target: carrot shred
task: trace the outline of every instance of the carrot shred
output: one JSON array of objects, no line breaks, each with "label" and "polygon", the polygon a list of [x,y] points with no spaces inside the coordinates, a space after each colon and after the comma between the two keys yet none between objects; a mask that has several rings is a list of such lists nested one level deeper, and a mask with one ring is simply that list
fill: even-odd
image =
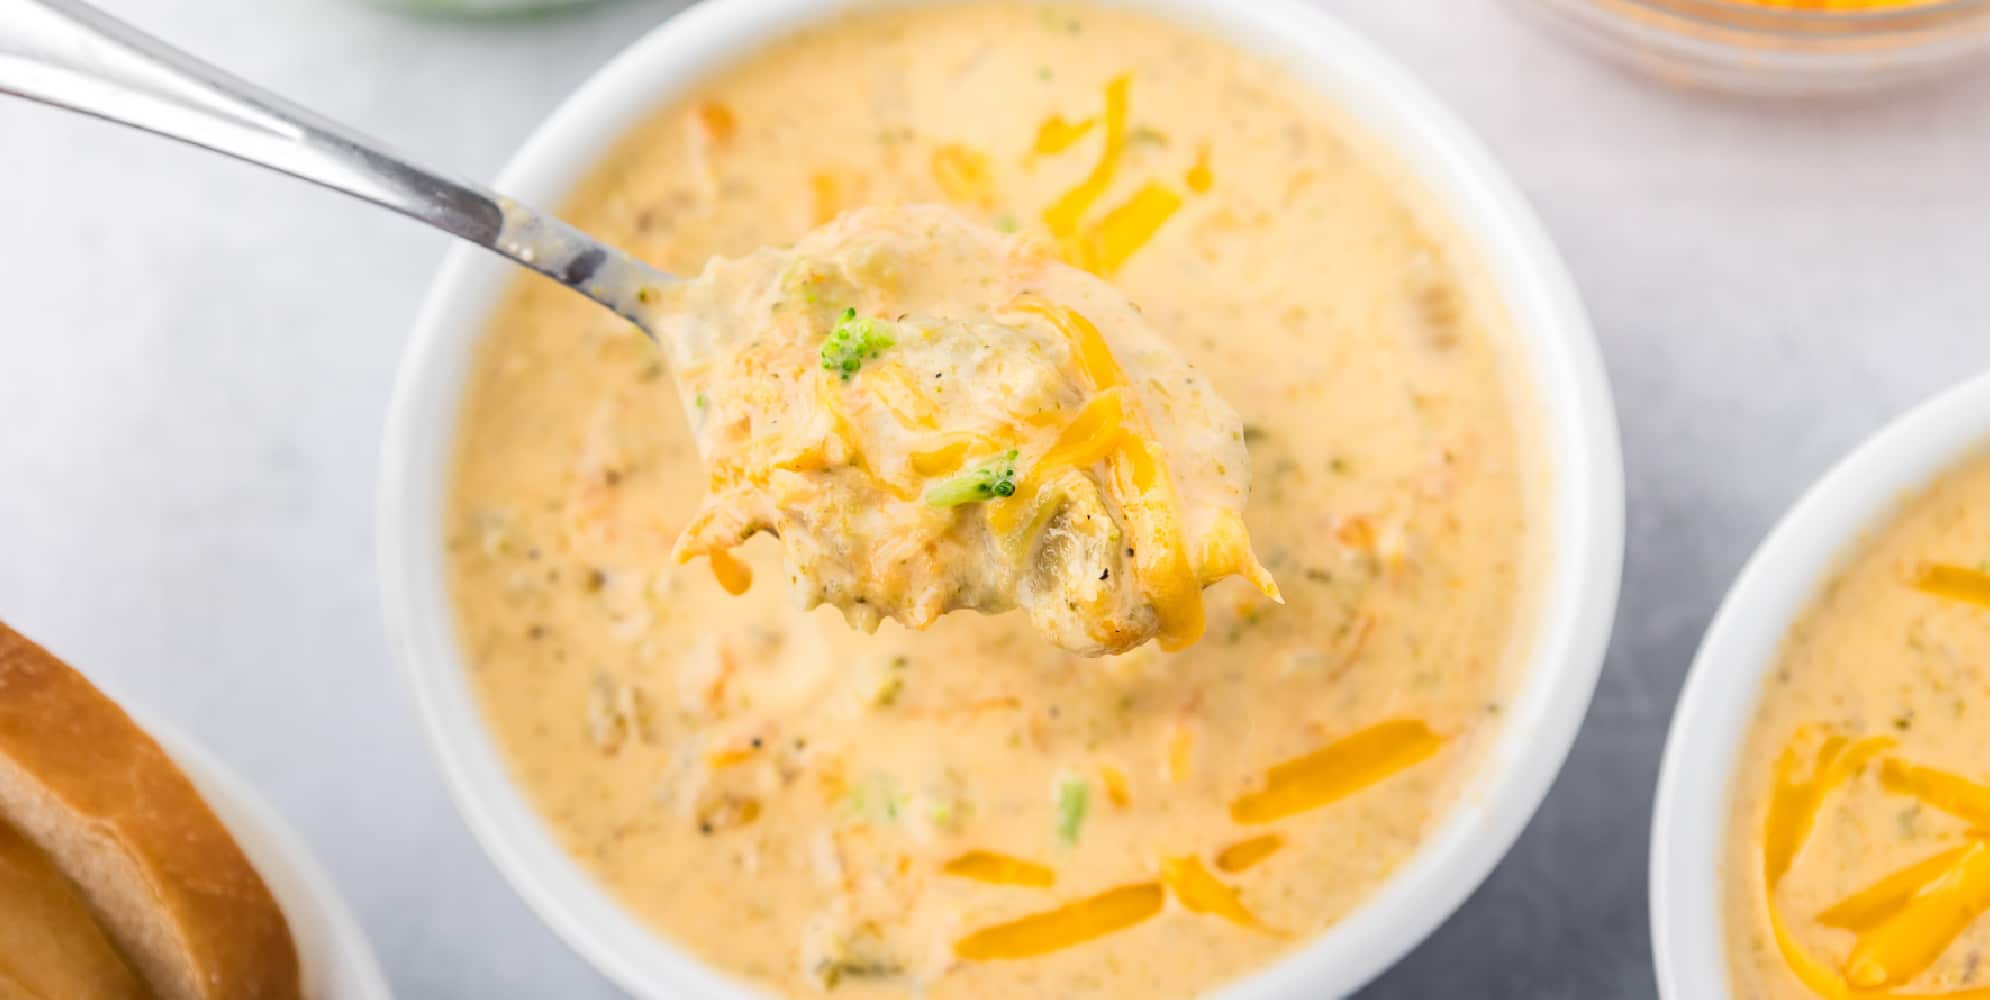
[{"label": "carrot shred", "polygon": [[716,144],[723,145],[733,137],[737,130],[736,118],[728,107],[721,103],[710,101],[701,101],[691,109],[691,123],[703,137]]}]

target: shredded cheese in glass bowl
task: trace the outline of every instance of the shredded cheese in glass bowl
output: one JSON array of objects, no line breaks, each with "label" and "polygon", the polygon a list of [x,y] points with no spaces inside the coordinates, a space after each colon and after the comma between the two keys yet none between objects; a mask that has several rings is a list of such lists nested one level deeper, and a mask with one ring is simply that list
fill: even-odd
[{"label": "shredded cheese in glass bowl", "polygon": [[1975,56],[1990,40],[1990,0],[1528,0],[1530,5],[1577,42],[1617,57],[1658,78],[1684,87],[1769,95],[1795,95],[1855,92],[1927,78]]}]

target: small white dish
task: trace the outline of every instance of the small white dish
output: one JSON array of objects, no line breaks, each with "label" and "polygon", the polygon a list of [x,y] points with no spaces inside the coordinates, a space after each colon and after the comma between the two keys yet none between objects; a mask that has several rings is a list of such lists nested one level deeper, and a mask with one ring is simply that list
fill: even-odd
[{"label": "small white dish", "polygon": [[308,1000],[391,1000],[392,994],[376,958],[356,919],[333,883],[295,832],[241,779],[180,732],[127,707],[126,711],[144,728],[186,774],[260,874],[287,919],[299,956],[303,996]]},{"label": "small white dish", "polygon": [[1693,664],[1668,734],[1651,834],[1650,897],[1653,946],[1661,995],[1668,1000],[1718,1000],[1732,996],[1722,895],[1723,848],[1728,831],[1737,754],[1756,715],[1765,674],[1777,660],[1790,627],[1865,532],[1882,525],[1902,501],[1990,445],[1990,374],[1959,385],[1899,418],[1843,459],[1790,510],[1748,561],[1714,618]]},{"label": "small white dish", "polygon": [[[1168,17],[1282,64],[1352,116],[1387,147],[1475,251],[1514,322],[1514,365],[1529,380],[1541,454],[1552,460],[1542,506],[1553,530],[1530,659],[1507,707],[1506,725],[1467,792],[1409,861],[1357,911],[1280,962],[1221,991],[1228,1000],[1311,1000],[1351,993],[1402,956],[1452,913],[1506,853],[1545,795],[1588,708],[1614,616],[1623,542],[1623,484],[1614,410],[1589,324],[1564,267],[1521,195],[1468,130],[1414,80],[1340,23],[1299,0],[1099,0]],[[752,992],[694,959],[629,916],[559,846],[511,779],[467,681],[446,580],[442,518],[461,399],[472,353],[495,302],[515,276],[510,266],[466,247],[450,254],[420,314],[402,367],[383,445],[379,517],[381,582],[389,634],[413,679],[424,719],[461,813],[500,869],[549,926],[611,979],[639,997],[741,998]],[[532,203],[557,204],[621,136],[657,108],[747,54],[800,27],[849,12],[854,0],[707,0],[652,31],[595,74],[535,133],[497,181],[497,189]]]}]

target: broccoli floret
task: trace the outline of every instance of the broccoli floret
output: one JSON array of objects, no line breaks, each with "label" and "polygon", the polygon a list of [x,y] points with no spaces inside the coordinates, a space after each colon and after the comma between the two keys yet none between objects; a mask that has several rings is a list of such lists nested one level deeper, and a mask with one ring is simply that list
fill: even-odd
[{"label": "broccoli floret", "polygon": [[965,470],[929,486],[922,497],[930,506],[947,507],[993,500],[1013,496],[1016,491],[1016,461],[1019,451],[1011,449],[978,466]]},{"label": "broccoli floret", "polygon": [[843,381],[848,381],[859,371],[866,360],[875,359],[881,351],[895,345],[891,322],[872,319],[858,319],[855,308],[846,308],[821,347],[822,368],[837,373]]}]

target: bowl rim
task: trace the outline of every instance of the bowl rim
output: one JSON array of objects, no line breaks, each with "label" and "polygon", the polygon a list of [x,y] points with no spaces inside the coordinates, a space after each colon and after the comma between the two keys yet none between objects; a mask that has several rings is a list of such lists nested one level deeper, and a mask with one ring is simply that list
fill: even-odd
[{"label": "bowl rim", "polygon": [[[1219,992],[1232,1000],[1342,994],[1358,989],[1426,937],[1483,881],[1533,815],[1565,759],[1590,702],[1615,614],[1623,551],[1623,477],[1615,413],[1596,343],[1573,282],[1522,195],[1475,137],[1421,85],[1361,37],[1301,0],[1088,0],[1095,5],[1134,8],[1184,24],[1281,64],[1377,138],[1475,254],[1512,321],[1512,352],[1530,390],[1540,451],[1552,464],[1541,519],[1552,526],[1531,650],[1503,714],[1502,728],[1461,797],[1410,858],[1352,914],[1307,944]],[[620,987],[642,996],[747,996],[751,988],[703,964],[624,913],[557,845],[516,785],[483,721],[457,649],[442,557],[443,498],[469,357],[498,291],[511,280],[507,265],[462,246],[451,249],[419,315],[396,382],[381,457],[377,548],[389,640],[411,675],[423,723],[460,813],[503,875],[554,932]],[[534,133],[501,174],[499,188],[528,201],[557,203],[614,141],[675,94],[783,34],[851,10],[852,0],[706,0],[649,31],[582,84]],[[873,0],[889,5],[942,0]]]},{"label": "bowl rim", "polygon": [[1732,788],[1742,741],[1754,721],[1766,672],[1775,664],[1790,627],[1865,535],[1895,513],[1903,501],[1990,445],[1990,374],[1982,374],[1951,387],[1892,420],[1846,455],[1804,493],[1758,546],[1723,599],[1694,658],[1666,738],[1651,828],[1649,903],[1653,950],[1660,992],[1667,1000],[1705,1000],[1731,996],[1722,887]]},{"label": "bowl rim", "polygon": [[243,778],[177,728],[120,700],[119,704],[182,770],[246,855],[283,911],[297,949],[305,996],[315,1000],[391,1000],[393,994],[363,929],[333,880],[294,828]]}]

